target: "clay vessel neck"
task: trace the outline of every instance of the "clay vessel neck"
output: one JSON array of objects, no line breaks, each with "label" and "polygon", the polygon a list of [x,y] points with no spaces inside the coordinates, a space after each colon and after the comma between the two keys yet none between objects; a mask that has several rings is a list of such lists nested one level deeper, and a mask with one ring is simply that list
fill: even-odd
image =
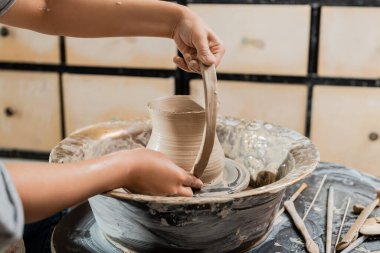
[{"label": "clay vessel neck", "polygon": [[[159,151],[165,154],[169,157],[179,166],[187,171],[191,172],[198,155],[201,146],[204,133],[205,121],[205,110],[188,96],[173,96],[155,99],[148,104],[153,126],[151,138],[148,143],[147,148]],[[207,166],[201,178],[203,182],[210,183],[216,180],[220,179],[224,165],[224,153],[217,138],[215,138],[214,146]]]}]

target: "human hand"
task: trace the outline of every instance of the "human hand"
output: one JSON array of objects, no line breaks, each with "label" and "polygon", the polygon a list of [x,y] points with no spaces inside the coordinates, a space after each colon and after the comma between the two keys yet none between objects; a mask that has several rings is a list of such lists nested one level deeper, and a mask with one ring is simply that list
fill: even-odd
[{"label": "human hand", "polygon": [[113,154],[117,156],[119,167],[123,168],[127,167],[128,169],[126,174],[122,179],[123,186],[132,192],[136,193],[152,195],[179,196],[184,196],[189,197],[193,196],[192,188],[200,189],[203,185],[202,181],[179,167],[165,155],[156,151],[143,148],[124,151],[120,151]]},{"label": "human hand", "polygon": [[180,68],[188,72],[200,72],[200,67],[197,61],[199,61],[206,65],[214,64],[218,66],[225,52],[225,49],[223,43],[213,31],[203,21],[200,17],[187,8],[184,8],[183,14],[176,25],[172,37],[183,57],[177,56],[173,57],[173,62]]}]

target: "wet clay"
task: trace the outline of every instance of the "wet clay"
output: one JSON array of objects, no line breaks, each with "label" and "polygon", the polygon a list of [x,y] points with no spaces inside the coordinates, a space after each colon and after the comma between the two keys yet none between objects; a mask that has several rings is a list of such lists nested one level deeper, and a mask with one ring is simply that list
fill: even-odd
[{"label": "wet clay", "polygon": [[216,133],[217,113],[218,102],[217,79],[215,65],[213,64],[210,66],[206,66],[202,63],[200,63],[201,72],[203,79],[205,98],[205,111],[206,115],[205,122],[205,131],[204,136],[197,160],[195,164],[194,163],[193,173],[196,177],[201,178],[205,170],[209,160],[213,147]]},{"label": "wet clay", "polygon": [[[156,99],[148,103],[148,107],[151,115],[152,123],[152,134],[147,145],[147,148],[155,150],[165,154],[169,157],[180,167],[191,173],[198,156],[201,147],[204,134],[205,122],[205,110],[188,96],[171,96]],[[204,183],[213,183],[221,180],[224,164],[224,153],[220,144],[218,138],[214,138],[213,148],[206,167],[201,178]]]},{"label": "wet clay", "polygon": [[[267,168],[280,167],[272,161],[284,162],[280,156],[271,157],[277,152],[270,152],[279,142],[284,143],[288,150],[291,164],[282,178],[268,185],[235,193],[221,195],[216,197],[212,196],[187,198],[177,197],[151,196],[127,193],[122,189],[117,189],[105,194],[96,196],[90,199],[91,207],[101,234],[105,234],[111,240],[123,246],[142,252],[202,252],[217,253],[243,250],[251,247],[263,241],[270,231],[281,202],[286,187],[295,183],[311,173],[317,165],[319,158],[319,154],[314,145],[305,137],[291,130],[263,122],[255,121],[247,121],[226,117],[219,117],[217,127],[217,135],[224,152],[228,157],[244,166],[251,155],[261,159],[267,167],[250,167],[253,174]],[[51,155],[51,162],[71,162],[90,158],[123,149],[128,149],[145,146],[151,137],[152,127],[150,121],[135,121],[133,125],[129,122],[117,122],[98,124],[75,133],[61,142],[53,151]],[[261,145],[252,150],[250,143],[258,137],[261,138]]]}]

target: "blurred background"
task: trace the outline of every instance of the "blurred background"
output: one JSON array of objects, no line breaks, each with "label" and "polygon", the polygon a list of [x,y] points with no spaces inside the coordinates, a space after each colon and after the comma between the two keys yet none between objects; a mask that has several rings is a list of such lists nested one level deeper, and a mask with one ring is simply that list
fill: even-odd
[{"label": "blurred background", "polygon": [[[329,1],[275,0],[221,0],[217,1],[179,1],[197,13],[209,24],[224,41],[227,51],[223,61],[218,70],[221,115],[266,121],[293,129],[311,138],[321,152],[321,160],[339,163],[359,169],[380,177],[380,0],[333,0]],[[148,117],[147,102],[156,97],[174,94],[192,94],[197,101],[202,101],[203,89],[199,75],[186,73],[176,68],[171,59],[177,54],[176,46],[170,39],[146,38],[127,38],[83,39],[48,36],[16,28],[0,25],[0,158],[14,159],[18,158],[47,161],[50,150],[63,138],[79,128],[102,121],[131,119]]]}]

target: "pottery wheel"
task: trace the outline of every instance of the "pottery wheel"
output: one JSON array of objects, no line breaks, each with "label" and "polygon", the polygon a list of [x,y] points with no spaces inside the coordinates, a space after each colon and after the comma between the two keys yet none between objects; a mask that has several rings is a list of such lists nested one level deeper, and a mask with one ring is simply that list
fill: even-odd
[{"label": "pottery wheel", "polygon": [[[332,242],[335,242],[340,223],[348,197],[352,198],[350,209],[352,210],[352,204],[368,204],[375,196],[376,189],[380,187],[380,180],[361,173],[355,170],[334,164],[328,163],[321,163],[315,172],[310,176],[304,180],[309,186],[294,203],[301,218],[311,202],[314,195],[323,176],[327,173],[327,178],[323,188],[314,206],[305,221],[307,228],[323,253],[325,246],[325,237],[326,203],[328,188],[334,185],[335,193],[335,208],[333,226],[333,235]],[[96,224],[95,220],[88,203],[84,203],[70,213],[60,221],[55,230],[52,237],[52,252],[61,253],[81,252],[85,253],[104,252],[110,253],[129,252],[133,252],[126,249],[119,249],[114,245],[105,237]],[[306,252],[303,243],[302,239],[289,219],[287,213],[283,213],[275,222],[273,229],[266,240],[257,247],[246,252],[246,253],[295,252]],[[380,241],[378,237],[366,241],[352,252],[356,253],[363,252],[369,252],[380,250]],[[349,228],[358,216],[348,211],[345,225],[342,232],[344,234]],[[284,199],[288,199],[291,194],[299,187],[302,182],[300,182],[288,188]],[[380,210],[378,209],[376,215],[380,216]]]}]

